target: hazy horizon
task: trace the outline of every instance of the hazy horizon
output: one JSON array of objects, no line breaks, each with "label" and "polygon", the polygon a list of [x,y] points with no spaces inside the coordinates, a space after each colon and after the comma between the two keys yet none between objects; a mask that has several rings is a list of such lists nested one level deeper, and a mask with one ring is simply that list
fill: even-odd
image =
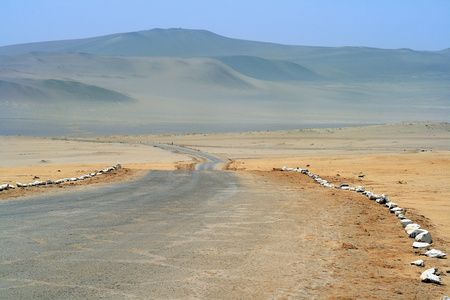
[{"label": "hazy horizon", "polygon": [[[170,130],[187,133],[194,131],[227,128],[234,131],[244,131],[248,129],[269,130],[280,128],[277,124],[295,124],[298,129],[310,124],[375,124],[408,121],[449,122],[450,102],[450,51],[434,52],[347,47],[335,48],[292,46],[227,38],[208,31],[173,29],[125,33],[71,41],[59,41],[4,47],[0,47],[0,115],[3,131],[16,128],[15,134],[26,134],[36,128],[47,129],[40,135],[47,135],[57,128],[84,134],[114,132],[141,133],[144,127],[150,132]],[[156,131],[154,124],[159,122],[161,126]],[[209,128],[206,124],[223,124]],[[239,130],[233,123],[242,125]]]}]

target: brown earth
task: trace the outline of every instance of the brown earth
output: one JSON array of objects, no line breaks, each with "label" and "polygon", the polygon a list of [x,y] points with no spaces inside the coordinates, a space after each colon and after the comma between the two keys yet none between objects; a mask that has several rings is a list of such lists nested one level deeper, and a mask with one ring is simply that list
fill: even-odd
[{"label": "brown earth", "polygon": [[346,183],[352,186],[362,185],[365,189],[378,194],[387,194],[392,201],[409,210],[428,217],[433,223],[437,231],[446,239],[450,241],[450,187],[446,182],[446,178],[450,178],[450,154],[446,152],[404,152],[395,154],[373,155],[365,155],[322,157],[277,158],[259,159],[248,159],[236,160],[230,163],[228,168],[232,170],[256,170],[267,171],[285,166],[294,168],[298,167],[305,168],[329,182],[337,185]]},{"label": "brown earth", "polygon": [[[292,247],[292,239],[298,247],[314,249],[311,254],[320,263],[314,266],[306,265],[302,268],[303,272],[319,276],[311,282],[311,289],[320,291],[318,299],[437,299],[450,293],[450,262],[446,259],[431,259],[422,254],[426,251],[416,250],[411,247],[413,239],[409,238],[395,216],[389,213],[386,207],[382,206],[360,194],[348,191],[323,188],[310,178],[300,173],[273,171],[250,171],[258,180],[272,183],[286,187],[286,193],[299,194],[290,203],[282,202],[278,205],[281,220],[291,220],[290,216],[297,215],[294,224],[280,222],[276,232],[269,237],[265,247],[279,252],[288,251],[287,247]],[[433,267],[437,267],[444,285],[427,284],[419,282],[419,277],[424,270]],[[435,232],[431,221],[413,212],[408,212],[409,216],[417,220],[425,228]],[[291,290],[285,293],[285,299],[305,299],[306,290]],[[448,248],[449,242],[436,236],[434,244],[437,248]],[[425,269],[410,265],[410,262],[422,258],[425,262]],[[297,264],[301,266],[313,258],[301,257]],[[272,267],[278,262],[276,254],[273,262],[264,263]],[[297,256],[295,249],[291,249],[292,258]],[[322,275],[317,275],[317,267],[322,271]],[[311,280],[306,274],[304,280]]]}]

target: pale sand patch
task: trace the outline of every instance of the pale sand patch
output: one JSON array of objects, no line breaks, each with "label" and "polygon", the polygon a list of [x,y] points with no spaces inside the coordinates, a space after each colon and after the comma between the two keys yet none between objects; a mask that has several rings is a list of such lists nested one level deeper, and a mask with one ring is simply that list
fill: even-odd
[{"label": "pale sand patch", "polygon": [[[54,181],[59,179],[77,177],[110,167],[120,162],[129,172],[113,173],[117,178],[110,176],[106,179],[98,177],[85,183],[78,182],[74,184],[64,184],[64,187],[94,183],[101,183],[128,180],[140,175],[142,170],[175,170],[181,168],[180,164],[189,164],[196,161],[195,157],[163,150],[155,147],[141,144],[103,143],[97,141],[89,142],[60,139],[18,136],[0,136],[0,184],[9,184],[14,185],[18,182],[24,184],[32,183],[37,180],[42,181],[49,179]],[[25,194],[54,191],[54,189],[39,187],[26,188],[22,194],[19,188],[14,191],[5,191],[1,193],[0,198],[4,199]]]},{"label": "pale sand patch", "polygon": [[85,164],[104,165],[104,167],[114,165],[119,162],[123,165],[134,164],[162,164],[171,163],[179,161],[189,161],[193,158],[187,155],[167,151],[154,147],[140,144],[102,143],[95,140],[91,142],[61,140],[49,138],[14,136],[0,136],[0,167],[34,165],[40,165]]}]

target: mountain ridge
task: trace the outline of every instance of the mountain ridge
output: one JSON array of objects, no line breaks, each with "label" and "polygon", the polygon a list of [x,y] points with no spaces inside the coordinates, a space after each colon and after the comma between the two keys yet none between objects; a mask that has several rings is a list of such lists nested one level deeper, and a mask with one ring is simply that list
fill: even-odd
[{"label": "mountain ridge", "polygon": [[[225,37],[206,30],[180,29],[162,29],[158,28],[133,32],[120,33],[82,39],[41,42],[6,46],[0,47],[0,55],[19,55],[32,52],[44,52],[53,53],[70,52],[112,56],[139,57],[198,57],[213,58],[233,56],[251,56],[271,60],[280,60],[298,64],[324,78],[335,79],[346,77],[355,80],[362,78],[384,78],[401,74],[405,76],[421,76],[426,72],[439,75],[444,74],[450,78],[450,50],[432,51],[417,51],[409,49],[386,49],[367,47],[323,47],[290,45],[244,40]],[[246,73],[251,75],[254,71]]]},{"label": "mountain ridge", "polygon": [[[394,49],[389,49],[361,46],[348,46],[336,47],[316,46],[292,45],[232,38],[220,35],[207,30],[199,29],[189,29],[173,28],[167,29],[155,28],[153,29],[118,33],[92,37],[62,40],[25,43],[1,46],[0,49],[0,55],[16,55],[35,51],[48,52],[50,47],[52,52],[82,52],[105,55],[138,56],[172,56],[176,53],[181,54],[178,56],[202,56],[207,55],[214,56],[220,56],[222,52],[218,49],[225,47],[223,51],[229,54],[240,55],[256,55],[255,51],[261,53],[261,50],[254,50],[257,48],[264,48],[264,51],[281,52],[285,55],[290,52],[295,51],[307,52],[313,50],[331,51],[342,49],[366,49],[388,51],[410,50],[416,52],[428,52],[435,53],[444,52],[450,49],[450,48],[434,51],[421,51],[404,48]],[[157,44],[164,40],[165,43],[176,42],[188,42],[195,41],[197,47],[191,49],[194,53],[190,52],[183,54],[181,51],[167,52],[168,49],[163,49],[156,47],[152,48],[142,43],[152,41]],[[128,43],[132,42],[137,43],[150,53],[144,51],[126,52],[131,49],[118,48],[114,51],[98,46],[92,47],[92,44],[97,44],[105,41],[111,45],[120,45],[121,39]],[[215,47],[208,47],[202,50],[200,48],[204,46],[205,39],[212,40],[217,43]],[[239,43],[240,50],[233,54],[233,48]],[[164,50],[167,51],[163,53],[157,50]]]}]

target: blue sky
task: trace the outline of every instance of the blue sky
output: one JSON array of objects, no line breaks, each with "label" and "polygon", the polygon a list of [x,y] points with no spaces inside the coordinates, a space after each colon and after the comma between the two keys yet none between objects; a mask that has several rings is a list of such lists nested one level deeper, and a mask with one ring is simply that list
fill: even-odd
[{"label": "blue sky", "polygon": [[392,49],[397,48],[410,48],[416,50],[441,50],[450,47],[450,0],[289,0],[238,0],[177,0],[4,0],[0,0],[0,46],[21,43],[91,37],[115,33],[135,31],[157,28],[172,28],[205,29],[227,37],[296,45],[323,46],[363,46]]}]

